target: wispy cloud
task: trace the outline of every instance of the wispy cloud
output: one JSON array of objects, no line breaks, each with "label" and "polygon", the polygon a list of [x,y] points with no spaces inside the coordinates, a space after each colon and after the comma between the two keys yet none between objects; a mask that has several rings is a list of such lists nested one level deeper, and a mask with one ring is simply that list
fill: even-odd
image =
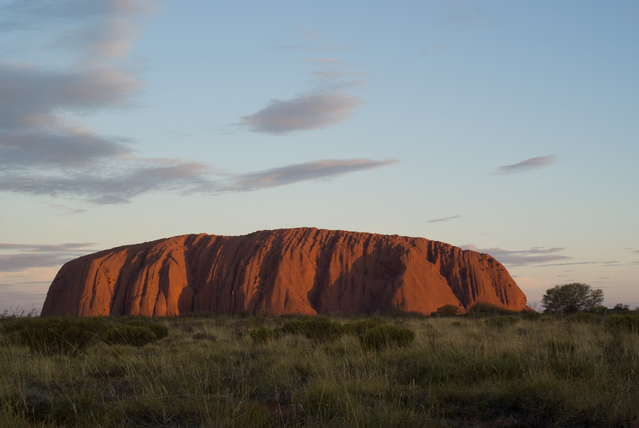
[{"label": "wispy cloud", "polygon": [[517,266],[547,263],[571,259],[571,257],[557,254],[565,249],[561,247],[549,248],[540,248],[536,247],[525,250],[514,250],[516,251],[505,250],[497,247],[484,249],[478,248],[474,245],[471,244],[462,246],[463,249],[471,250],[489,254],[502,263],[506,265]]},{"label": "wispy cloud", "polygon": [[[251,131],[275,135],[285,135],[293,132],[306,131],[323,128],[344,121],[350,117],[354,109],[364,103],[361,98],[343,92],[349,87],[366,84],[366,72],[342,70],[342,66],[346,64],[343,60],[339,60],[329,57],[304,57],[302,61],[325,67],[310,73],[317,78],[313,89],[302,93],[289,99],[273,99],[263,108],[252,114],[240,118],[239,125]],[[282,48],[289,50],[314,51],[331,51],[344,50],[345,46],[337,45],[288,45]],[[318,39],[318,32],[306,29],[301,33],[307,41]]]},{"label": "wispy cloud", "polygon": [[54,245],[42,244],[26,244],[0,243],[0,249],[3,253],[10,252],[9,254],[0,254],[0,273],[13,272],[19,272],[34,268],[54,267],[59,266],[67,261],[87,253],[96,244],[88,243],[67,243]]},{"label": "wispy cloud", "polygon": [[555,162],[556,158],[556,155],[545,155],[547,156],[534,157],[515,164],[500,166],[496,172],[499,174],[507,174],[524,172],[536,169],[538,169],[551,164]]},{"label": "wispy cloud", "polygon": [[326,160],[295,164],[254,173],[238,175],[232,178],[230,184],[222,189],[224,191],[248,191],[279,186],[312,180],[331,178],[358,171],[375,169],[398,161],[391,159],[383,161],[376,161],[368,159],[353,159],[341,160],[333,159],[331,160]]},{"label": "wispy cloud", "polygon": [[65,118],[64,112],[84,112],[127,105],[131,98],[142,86],[141,82],[117,69],[97,65],[66,71],[54,71],[41,67],[10,64],[0,64],[0,170],[21,169],[26,165],[66,168],[85,165],[128,155],[132,151],[122,138],[106,138],[98,136],[89,130]]},{"label": "wispy cloud", "polygon": [[[130,105],[134,96],[142,89],[143,83],[113,59],[125,56],[136,35],[133,19],[137,15],[149,13],[153,4],[143,0],[115,0],[93,1],[63,0],[56,2],[30,2],[23,0],[2,8],[2,19],[13,23],[11,31],[52,31],[51,43],[74,52],[79,59],[63,66],[5,63],[0,64],[0,191],[26,194],[75,196],[99,203],[121,202],[146,191],[165,189],[183,189],[184,184],[201,181],[202,177],[194,178],[194,170],[201,174],[206,168],[201,165],[176,159],[170,160],[135,157],[130,141],[122,137],[103,137],[69,119],[69,114],[84,113]],[[71,34],[76,42],[65,40]]]},{"label": "wispy cloud", "polygon": [[321,92],[313,92],[298,96],[289,100],[283,100],[273,99],[266,107],[251,115],[242,117],[240,123],[252,131],[270,134],[283,135],[297,131],[323,128],[345,120],[349,118],[353,109],[362,104],[362,100],[357,97],[350,96],[342,92],[325,93]]},{"label": "wispy cloud", "polygon": [[8,192],[25,194],[75,197],[99,204],[126,203],[136,196],[149,192],[163,190],[185,192],[200,188],[211,180],[204,174],[209,171],[209,167],[200,163],[175,160],[142,160],[127,162],[120,166],[112,165],[106,167],[82,168],[58,174],[54,171],[42,172],[31,170],[1,174],[2,184],[0,189]]},{"label": "wispy cloud", "polygon": [[29,308],[33,304],[39,308],[44,300],[46,293],[46,289],[53,279],[60,266],[68,261],[94,251],[96,244],[90,243],[35,244],[0,243],[0,310],[18,306]]},{"label": "wispy cloud", "polygon": [[429,220],[425,221],[429,223],[440,222],[444,222],[454,220],[462,217],[460,216],[462,215],[454,215],[452,216],[451,216],[440,218]]},{"label": "wispy cloud", "polygon": [[325,65],[333,65],[342,64],[345,62],[344,61],[332,58],[322,58],[312,57],[308,57],[303,59],[305,62],[314,63]]},{"label": "wispy cloud", "polygon": [[[129,52],[132,42],[138,34],[138,27],[130,20],[131,16],[147,15],[156,10],[156,3],[150,0],[61,0],[54,2],[37,2],[26,0],[17,0],[1,9],[4,19],[0,19],[0,28],[5,28],[5,31],[25,31],[36,30],[41,32],[53,27],[54,37],[49,42],[54,46],[82,50],[90,56],[109,57],[124,57]],[[59,31],[60,22],[64,22],[64,31]]]},{"label": "wispy cloud", "polygon": [[84,213],[88,211],[87,209],[73,208],[57,204],[54,204],[50,207],[63,212],[60,213],[56,215],[61,216],[63,216]]},{"label": "wispy cloud", "polygon": [[0,243],[0,251],[15,250],[19,250],[29,252],[62,252],[76,251],[92,247],[96,244],[92,243],[76,243],[50,244],[26,244],[4,243]]},{"label": "wispy cloud", "polygon": [[[598,264],[598,262],[590,261],[586,262],[578,262],[558,263],[554,263],[542,264],[535,266],[538,267],[548,267],[565,266],[586,265],[591,265]],[[571,259],[573,258],[568,258]]]},{"label": "wispy cloud", "polygon": [[[208,166],[194,162],[188,163],[166,160],[153,162],[146,166],[138,166],[127,170],[121,168],[114,172],[102,171],[96,175],[96,171],[78,170],[65,176],[47,175],[33,171],[0,175],[3,179],[0,189],[8,192],[37,195],[76,197],[97,204],[107,204],[128,203],[136,196],[155,191],[173,191],[183,194],[198,194],[213,195],[229,192],[242,192],[292,184],[299,182],[337,177],[348,173],[373,169],[392,164],[395,160],[378,161],[367,159],[356,159],[336,160],[330,159],[283,166],[253,173],[239,174],[228,174],[216,177]],[[85,212],[76,209],[74,213]]]},{"label": "wispy cloud", "polygon": [[50,253],[26,253],[20,254],[0,255],[0,272],[14,272],[26,270],[26,269],[36,267],[46,267],[59,266],[72,259],[77,257],[64,254]]},{"label": "wispy cloud", "polygon": [[[245,191],[331,177],[386,165],[389,161],[359,160],[319,160],[305,164],[294,164],[255,173],[217,176],[213,167],[202,163],[179,159],[162,159],[139,156],[134,150],[134,142],[124,136],[102,136],[71,119],[75,115],[131,106],[145,85],[126,64],[126,57],[139,31],[137,20],[153,11],[155,2],[143,0],[61,0],[54,2],[38,2],[19,0],[0,7],[0,36],[35,35],[29,39],[42,41],[41,50],[58,49],[65,52],[57,63],[0,62],[0,192],[77,198],[99,204],[124,203],[139,195],[156,191],[170,191],[182,194],[195,193],[213,195],[230,191]],[[319,88],[288,100],[274,100],[263,109],[242,119],[242,124],[253,131],[277,134],[324,127],[345,120],[362,101],[333,87]],[[347,74],[323,74],[324,80],[346,79]],[[319,57],[316,63],[338,65],[339,61]],[[11,261],[22,265],[27,256],[14,255]],[[43,256],[38,263],[53,259],[51,255]],[[73,210],[68,213],[79,213],[85,210]]]}]

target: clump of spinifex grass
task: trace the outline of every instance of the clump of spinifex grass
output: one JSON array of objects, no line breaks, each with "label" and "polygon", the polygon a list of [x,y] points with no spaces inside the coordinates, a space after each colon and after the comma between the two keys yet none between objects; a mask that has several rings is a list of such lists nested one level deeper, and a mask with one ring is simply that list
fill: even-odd
[{"label": "clump of spinifex grass", "polygon": [[0,323],[0,331],[6,344],[10,344],[27,346],[32,350],[47,355],[61,354],[76,355],[85,349],[99,342],[104,342],[110,344],[123,344],[137,346],[141,346],[162,338],[168,334],[168,328],[164,325],[148,319],[124,317],[119,319],[110,319],[103,317],[95,317],[79,318],[71,316],[42,318],[30,317],[4,317]]},{"label": "clump of spinifex grass", "polygon": [[[100,340],[75,353],[41,353],[14,341],[10,333],[0,327],[0,421],[6,426],[72,427],[234,427],[397,426],[459,427],[482,426],[507,427],[636,427],[639,423],[639,334],[622,321],[595,320],[590,317],[525,317],[509,314],[503,319],[483,313],[478,317],[424,318],[414,316],[345,318],[329,317],[321,319],[210,315],[157,319],[151,321],[168,329],[168,335],[141,346]],[[387,331],[414,331],[415,340],[401,343],[385,342],[385,346],[367,347],[360,338],[384,325]],[[324,334],[309,333],[311,326],[325,329]]]}]

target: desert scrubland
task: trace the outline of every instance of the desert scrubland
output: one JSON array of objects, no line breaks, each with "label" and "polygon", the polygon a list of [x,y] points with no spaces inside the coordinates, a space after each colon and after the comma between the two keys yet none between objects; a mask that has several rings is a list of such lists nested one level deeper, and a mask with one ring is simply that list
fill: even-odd
[{"label": "desert scrubland", "polygon": [[[490,315],[430,317],[398,312],[388,315],[314,318],[203,314],[169,318],[42,318],[4,314],[0,322],[0,418],[6,427],[317,427],[321,426],[398,427],[636,427],[639,423],[639,317],[631,311],[623,315],[583,313],[572,315]],[[66,343],[46,337],[46,331],[55,331]],[[93,323],[85,329],[74,323]],[[58,323],[50,329],[46,323]]]}]

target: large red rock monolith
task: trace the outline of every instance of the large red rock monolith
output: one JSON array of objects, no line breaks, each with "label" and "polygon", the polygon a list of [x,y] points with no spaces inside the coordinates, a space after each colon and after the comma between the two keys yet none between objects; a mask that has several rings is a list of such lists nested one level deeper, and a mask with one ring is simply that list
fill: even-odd
[{"label": "large red rock monolith", "polygon": [[488,255],[421,238],[305,228],[257,231],[244,236],[186,235],[106,250],[70,261],[61,268],[50,287],[41,315],[71,314],[81,316],[114,315],[173,316],[189,312],[211,311],[221,313],[245,311],[275,315],[292,314],[353,313],[381,312],[392,308],[429,314],[445,304],[458,305],[463,311],[477,302],[485,302],[516,311],[527,310],[526,297],[501,263]]}]

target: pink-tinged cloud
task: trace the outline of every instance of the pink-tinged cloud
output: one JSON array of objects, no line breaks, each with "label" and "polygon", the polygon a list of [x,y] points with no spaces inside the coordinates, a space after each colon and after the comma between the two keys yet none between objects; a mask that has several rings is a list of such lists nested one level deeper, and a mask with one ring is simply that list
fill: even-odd
[{"label": "pink-tinged cloud", "polygon": [[76,197],[100,204],[126,202],[139,194],[159,190],[188,191],[208,181],[209,168],[203,164],[175,159],[134,158],[131,142],[124,138],[100,136],[79,124],[69,121],[65,114],[90,112],[127,106],[144,85],[119,63],[111,60],[126,54],[138,31],[134,21],[135,16],[150,13],[154,3],[144,0],[60,0],[53,2],[37,2],[22,0],[0,7],[0,31],[35,32],[34,40],[42,40],[41,30],[50,36],[46,43],[71,51],[80,59],[66,66],[0,64],[0,192],[51,196]]},{"label": "pink-tinged cloud", "polygon": [[362,100],[357,97],[353,97],[341,92],[324,93],[319,92],[305,94],[289,100],[273,100],[264,108],[249,116],[242,117],[240,123],[252,131],[277,135],[284,135],[293,132],[323,128],[344,121],[350,117],[352,110],[362,104]]},{"label": "pink-tinged cloud", "polygon": [[497,171],[497,173],[502,174],[507,174],[524,172],[543,167],[554,163],[556,159],[556,155],[545,155],[547,156],[534,157],[515,164],[500,166]]},{"label": "pink-tinged cloud", "polygon": [[505,250],[497,247],[484,249],[478,248],[474,245],[470,244],[460,247],[466,250],[471,250],[491,255],[500,262],[506,265],[517,266],[549,263],[564,260],[571,260],[571,257],[557,254],[566,248],[558,247],[545,249],[543,248],[531,248],[527,250],[514,250],[516,251]]},{"label": "pink-tinged cloud", "polygon": [[[250,174],[235,174],[220,178],[215,176],[212,168],[201,163],[174,159],[136,158],[132,143],[125,137],[102,136],[67,118],[69,113],[88,113],[130,105],[133,97],[141,91],[143,83],[117,60],[126,55],[138,32],[137,18],[152,11],[154,2],[143,0],[69,0],[43,1],[17,0],[0,7],[0,33],[20,31],[28,41],[40,41],[46,47],[66,50],[74,60],[65,66],[0,63],[0,192],[77,198],[99,204],[125,203],[141,194],[158,191],[212,195],[227,191],[244,191],[277,186],[303,181],[334,177],[351,172],[377,168],[393,161],[349,160],[324,160],[281,167]],[[255,132],[281,134],[324,127],[345,120],[362,101],[333,88],[302,95],[289,100],[274,100],[263,109],[242,119],[242,124]],[[3,255],[0,265],[44,264],[61,261],[49,253],[35,254]],[[316,62],[322,64],[340,64],[338,60],[318,58]],[[346,74],[325,74],[323,79],[341,79]],[[76,210],[69,213],[79,213],[85,210]]]},{"label": "pink-tinged cloud", "polygon": [[65,31],[49,42],[74,50],[82,50],[91,57],[123,58],[129,53],[132,43],[139,33],[137,26],[129,20],[133,16],[142,16],[150,14],[156,10],[156,2],[149,0],[71,0],[41,1],[19,0],[0,9],[0,15],[10,16],[5,22],[0,21],[0,29],[3,24],[9,24],[11,29],[31,30],[35,28],[44,28],[64,23]]},{"label": "pink-tinged cloud", "polygon": [[304,181],[323,179],[340,176],[352,172],[375,169],[384,166],[398,162],[393,159],[381,161],[376,161],[368,159],[349,159],[343,160],[329,159],[318,161],[288,165],[259,172],[240,175],[235,176],[232,180],[231,184],[224,188],[223,191],[249,191],[286,185]]}]

